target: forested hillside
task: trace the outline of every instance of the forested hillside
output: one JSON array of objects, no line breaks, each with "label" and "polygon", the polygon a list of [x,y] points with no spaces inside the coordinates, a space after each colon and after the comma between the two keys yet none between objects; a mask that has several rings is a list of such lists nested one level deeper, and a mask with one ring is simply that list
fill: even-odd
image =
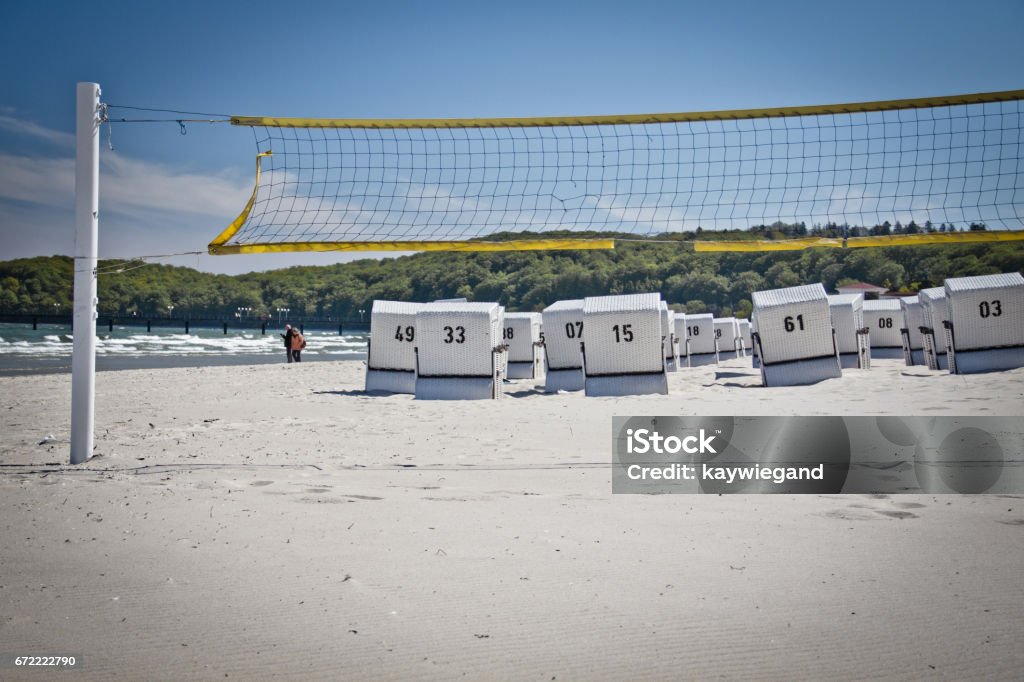
[{"label": "forested hillside", "polygon": [[[840,282],[858,280],[908,291],[939,285],[948,277],[1024,270],[1024,243],[924,246],[848,250],[827,248],[790,252],[703,254],[680,241],[667,243],[626,242],[609,251],[474,253],[424,253],[400,258],[368,259],[333,266],[299,267],[233,276],[207,274],[189,268],[152,264],[131,266],[121,273],[101,274],[99,281],[100,314],[166,316],[173,305],[175,317],[231,317],[239,307],[252,308],[252,316],[271,315],[277,307],[289,308],[292,316],[355,318],[377,298],[418,301],[464,296],[471,300],[500,301],[510,310],[539,310],[555,300],[594,295],[660,291],[668,301],[690,311],[745,315],[749,312],[751,291],[821,281],[830,292]],[[72,259],[54,256],[0,262],[0,312],[68,313],[71,304]],[[116,261],[103,261],[100,271],[109,271]],[[752,230],[743,236],[765,237]]]}]

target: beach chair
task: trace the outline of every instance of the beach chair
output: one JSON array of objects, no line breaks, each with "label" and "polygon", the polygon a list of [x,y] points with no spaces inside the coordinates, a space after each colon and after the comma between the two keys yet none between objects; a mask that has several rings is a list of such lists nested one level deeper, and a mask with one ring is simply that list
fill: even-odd
[{"label": "beach chair", "polygon": [[416,365],[415,349],[416,341],[416,314],[423,304],[380,300],[375,300],[372,306],[365,386],[366,392],[381,392],[415,394]]},{"label": "beach chair", "polygon": [[738,333],[739,339],[743,349],[744,354],[752,354],[753,350],[752,341],[752,332],[750,320],[737,318]]},{"label": "beach chair", "polygon": [[507,375],[509,379],[538,379],[543,372],[542,357],[543,349],[541,343],[541,313],[504,313],[503,342],[509,347]]},{"label": "beach chair", "polygon": [[945,325],[947,340],[949,371],[954,374],[967,374],[1011,369],[1024,366],[1024,278],[1017,272],[1013,273],[946,279],[944,286],[948,304],[949,318]]},{"label": "beach chair", "polygon": [[720,359],[729,359],[743,357],[739,335],[739,330],[736,318],[732,317],[724,318],[713,318],[714,332],[718,346]]},{"label": "beach chair", "polygon": [[754,341],[757,331],[757,324],[756,317],[752,311],[750,320],[751,344],[752,368],[757,369],[761,368],[761,363],[757,345]]},{"label": "beach chair", "polygon": [[665,356],[667,371],[673,372],[677,371],[679,362],[679,345],[678,338],[675,331],[675,312],[669,309],[667,302],[662,301],[661,320],[661,327],[664,338],[666,355]]},{"label": "beach chair", "polygon": [[901,333],[905,363],[907,366],[926,365],[924,346],[924,336],[920,329],[925,326],[923,305],[917,296],[899,298],[903,317],[903,326]]},{"label": "beach chair", "polygon": [[904,359],[902,334],[900,330],[905,327],[901,304],[898,299],[881,299],[879,300],[864,300],[863,305],[864,326],[869,330],[870,359]]},{"label": "beach chair", "polygon": [[715,337],[714,318],[712,314],[689,314],[676,317],[677,332],[682,342],[680,360],[686,367],[695,367],[712,364],[718,364],[719,360],[718,350],[719,346]]},{"label": "beach chair", "polygon": [[650,293],[612,296],[590,297],[584,299],[583,320],[586,335],[583,346],[583,360],[586,396],[614,396],[652,394],[667,394],[668,388],[663,338],[660,294]]},{"label": "beach chair", "polygon": [[415,395],[417,399],[455,400],[460,399],[500,399],[502,395],[502,382],[506,375],[508,356],[508,349],[502,342],[502,308],[496,303],[437,302],[423,305],[416,313],[416,374]]},{"label": "beach chair", "polygon": [[756,326],[753,338],[760,360],[763,385],[771,387],[812,384],[830,378],[837,378],[842,375],[831,318],[829,302],[823,286],[819,284],[753,292],[752,297]]},{"label": "beach chair", "polygon": [[583,338],[583,299],[559,301],[545,308],[542,312],[543,345],[545,364],[545,392],[552,393],[560,391],[578,391],[584,389],[583,364],[581,346]]},{"label": "beach chair", "polygon": [[948,360],[945,333],[945,324],[948,320],[948,307],[944,286],[919,290],[918,298],[922,305],[923,326],[919,329],[923,337],[925,363],[930,370],[948,370]]},{"label": "beach chair", "polygon": [[864,300],[861,294],[828,295],[832,324],[836,334],[836,342],[842,369],[853,368],[869,369],[870,364],[870,355],[868,347],[868,331],[865,327],[863,308]]}]

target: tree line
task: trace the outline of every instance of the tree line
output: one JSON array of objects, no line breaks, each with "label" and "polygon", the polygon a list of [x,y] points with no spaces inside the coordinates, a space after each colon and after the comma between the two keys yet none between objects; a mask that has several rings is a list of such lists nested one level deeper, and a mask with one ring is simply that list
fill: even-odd
[{"label": "tree line", "polygon": [[[734,233],[681,233],[668,240],[623,242],[612,251],[430,252],[395,258],[367,259],[326,266],[299,266],[232,276],[206,273],[185,267],[117,261],[101,261],[98,292],[100,315],[166,317],[188,317],[230,319],[243,307],[245,316],[277,318],[277,308],[287,308],[289,319],[314,318],[357,319],[378,299],[421,301],[458,297],[479,301],[499,301],[511,311],[538,311],[553,301],[599,295],[658,291],[679,311],[749,316],[751,291],[822,281],[828,291],[848,281],[864,281],[911,294],[921,288],[941,285],[946,278],[1024,270],[1024,242],[853,249],[820,248],[789,252],[735,253],[696,253],[684,244],[691,239],[752,238],[762,239],[801,236],[801,226],[777,224]],[[68,313],[71,309],[73,262],[70,257],[52,256],[0,262],[0,313]],[[830,236],[855,235],[845,226],[814,226],[810,232]]]}]

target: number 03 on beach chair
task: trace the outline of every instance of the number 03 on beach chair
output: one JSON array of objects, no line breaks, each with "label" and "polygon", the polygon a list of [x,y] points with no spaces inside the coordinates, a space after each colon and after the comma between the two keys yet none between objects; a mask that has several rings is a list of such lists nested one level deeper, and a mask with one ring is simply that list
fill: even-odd
[{"label": "number 03 on beach chair", "polygon": [[841,377],[841,372],[831,319],[829,302],[823,286],[819,284],[753,292],[752,297],[756,328],[753,339],[760,362],[763,385],[771,387],[812,384],[826,379]]},{"label": "number 03 on beach chair", "polygon": [[446,302],[425,304],[416,313],[416,372],[415,395],[417,399],[457,400],[462,399],[498,399],[502,397],[502,382],[506,375],[508,352],[502,341],[503,311],[497,303],[459,303]]},{"label": "number 03 on beach chair", "polygon": [[945,281],[945,289],[950,319],[945,324],[950,373],[965,374],[1011,369],[1024,366],[1024,278],[1018,273],[1003,274],[956,278],[950,278]]}]

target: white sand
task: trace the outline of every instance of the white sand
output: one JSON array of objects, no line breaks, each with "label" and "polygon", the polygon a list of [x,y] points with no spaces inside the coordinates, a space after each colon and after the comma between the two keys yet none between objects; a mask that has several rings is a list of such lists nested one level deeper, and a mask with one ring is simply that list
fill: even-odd
[{"label": "white sand", "polygon": [[[405,396],[363,396],[361,362],[105,372],[97,375],[97,457],[81,467],[67,467],[70,376],[0,377],[0,654],[75,654],[83,659],[74,679],[295,678],[637,679],[1018,678],[1024,663],[1024,496],[612,496],[610,483],[611,417],[617,414],[831,414],[1024,415],[1024,370],[966,377],[942,375],[888,360],[813,387],[757,388],[756,373],[738,362],[671,374],[671,395],[596,399],[577,394],[546,396],[520,381],[501,402],[424,402]],[[43,679],[53,672],[4,668],[2,679]],[[50,433],[58,442],[37,445]]]}]

